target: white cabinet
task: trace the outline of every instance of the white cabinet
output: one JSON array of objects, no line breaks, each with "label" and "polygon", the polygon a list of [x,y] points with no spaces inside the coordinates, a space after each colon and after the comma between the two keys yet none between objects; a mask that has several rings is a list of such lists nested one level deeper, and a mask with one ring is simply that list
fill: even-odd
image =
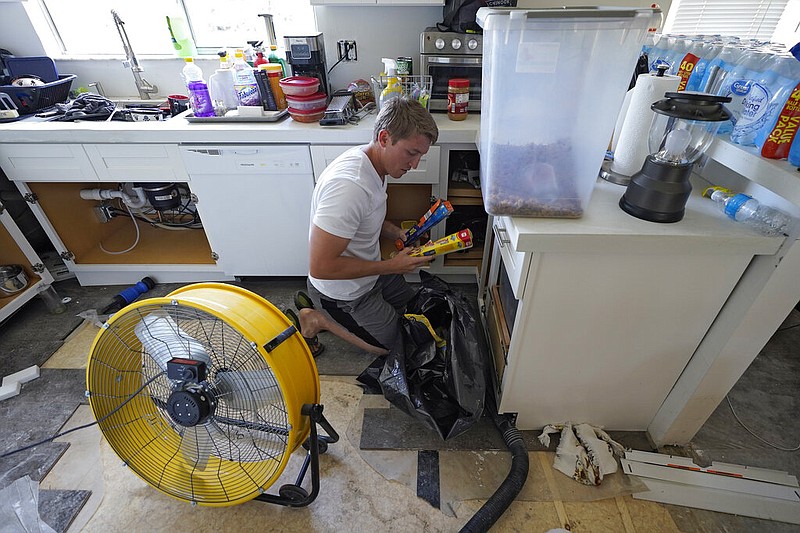
[{"label": "white cabinet", "polygon": [[444,6],[445,0],[311,0],[311,5],[326,6],[411,6]]},{"label": "white cabinet", "polygon": [[210,243],[225,273],[238,276],[306,276],[308,272],[308,245],[309,219],[314,182],[308,145],[184,145],[180,149],[191,179],[191,188],[197,198],[197,207],[203,220]]},{"label": "white cabinet", "polygon": [[[399,179],[387,178],[389,184],[439,184],[440,168],[440,154],[441,150],[439,146],[431,146],[428,152],[421,158],[417,168],[409,171]],[[311,152],[315,181],[318,179],[324,169],[337,157],[347,150],[353,147],[353,145],[319,145],[311,145]]]},{"label": "white cabinet", "polygon": [[2,143],[0,147],[0,166],[11,181],[98,181],[98,176],[87,154],[81,144],[24,144]]},{"label": "white cabinet", "polygon": [[0,205],[0,265],[22,265],[28,282],[26,289],[12,295],[7,295],[0,294],[0,323],[7,318],[37,294],[40,287],[52,283],[53,279],[34,250],[27,241],[25,237],[1,202]]},{"label": "white cabinet", "polygon": [[189,178],[181,160],[177,144],[116,144],[87,144],[83,147],[92,163],[100,181],[139,182],[188,182]]},{"label": "white cabinet", "polygon": [[173,227],[158,222],[159,213],[152,213],[150,221],[132,218],[124,206],[116,201],[103,201],[117,215],[112,218],[104,217],[100,201],[81,199],[82,189],[117,190],[121,183],[148,182],[179,183],[189,197],[188,178],[176,144],[113,143],[105,144],[0,144],[0,165],[21,192],[31,203],[31,209],[66,265],[76,276],[82,285],[119,284],[135,283],[147,275],[159,282],[221,281],[234,278],[223,273],[215,258],[203,228]]},{"label": "white cabinet", "polygon": [[[764,237],[724,218],[710,201],[700,197],[703,185],[698,177],[683,221],[676,224],[657,224],[630,217],[616,206],[625,188],[599,180],[583,219],[552,219],[498,218],[493,221],[496,238],[489,283],[507,287],[504,307],[510,338],[506,354],[495,354],[500,392],[500,412],[516,413],[519,429],[537,429],[549,423],[588,422],[614,430],[646,430],[755,257],[776,255],[785,238]],[[503,332],[489,330],[496,350]]]}]

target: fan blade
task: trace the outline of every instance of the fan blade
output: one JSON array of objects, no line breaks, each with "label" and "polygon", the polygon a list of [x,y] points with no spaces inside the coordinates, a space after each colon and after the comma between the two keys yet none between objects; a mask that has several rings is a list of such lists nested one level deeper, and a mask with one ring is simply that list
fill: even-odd
[{"label": "fan blade", "polygon": [[144,350],[164,372],[167,368],[167,362],[174,357],[191,359],[204,362],[210,368],[211,360],[201,343],[184,332],[171,317],[164,313],[154,312],[147,316],[135,326],[135,333],[141,342]]},{"label": "fan blade", "polygon": [[215,449],[212,434],[220,434],[219,430],[211,424],[207,423],[205,424],[188,427],[184,427],[180,444],[179,450],[183,457],[193,466],[198,470],[205,470],[209,457]]},{"label": "fan blade", "polygon": [[233,371],[218,371],[215,376],[214,389],[218,399],[223,401],[228,408],[253,411],[272,405],[283,405],[283,396],[273,373],[268,369],[261,370]]}]

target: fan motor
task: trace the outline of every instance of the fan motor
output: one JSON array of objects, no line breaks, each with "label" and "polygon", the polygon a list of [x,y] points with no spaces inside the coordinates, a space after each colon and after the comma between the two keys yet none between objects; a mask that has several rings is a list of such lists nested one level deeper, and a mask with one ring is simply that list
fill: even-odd
[{"label": "fan motor", "polygon": [[200,387],[174,391],[170,395],[167,404],[167,411],[172,419],[178,424],[185,427],[192,427],[205,422],[213,413],[216,406],[216,399],[206,390]]}]

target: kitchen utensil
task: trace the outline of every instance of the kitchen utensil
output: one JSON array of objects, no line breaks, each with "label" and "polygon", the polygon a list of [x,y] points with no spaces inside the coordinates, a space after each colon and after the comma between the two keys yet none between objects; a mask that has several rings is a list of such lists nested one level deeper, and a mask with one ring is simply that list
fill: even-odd
[{"label": "kitchen utensil", "polygon": [[43,82],[48,83],[58,81],[59,77],[54,61],[51,58],[42,56],[43,57],[13,57],[5,59],[12,78],[34,75],[42,79]]},{"label": "kitchen utensil", "polygon": [[320,125],[343,125],[347,123],[349,119],[354,113],[354,94],[350,91],[343,91],[341,90],[334,93],[330,102],[327,107],[324,117],[320,121]]},{"label": "kitchen utensil", "polygon": [[28,280],[23,268],[21,265],[2,265],[0,268],[0,298],[10,296],[20,292],[27,286]]}]

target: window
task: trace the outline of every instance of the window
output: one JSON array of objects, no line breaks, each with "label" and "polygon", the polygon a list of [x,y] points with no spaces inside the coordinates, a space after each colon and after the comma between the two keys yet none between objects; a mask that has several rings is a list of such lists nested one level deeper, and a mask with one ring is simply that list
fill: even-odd
[{"label": "window", "polygon": [[712,34],[735,35],[741,38],[765,40],[777,40],[790,46],[796,43],[797,24],[800,23],[800,1],[796,0],[673,0],[663,29],[663,33],[682,34]]},{"label": "window", "polygon": [[166,16],[177,16],[186,20],[200,53],[213,54],[221,48],[245,48],[248,41],[268,41],[267,27],[262,13],[272,14],[279,47],[283,45],[281,36],[316,33],[314,13],[309,0],[231,0],[221,1],[199,0],[138,0],[134,3],[126,0],[74,0],[67,2],[60,0],[39,0],[40,7],[63,54],[70,57],[89,56],[123,55],[122,41],[111,14],[112,9],[117,12],[137,55],[153,55],[176,56],[166,22]]}]

